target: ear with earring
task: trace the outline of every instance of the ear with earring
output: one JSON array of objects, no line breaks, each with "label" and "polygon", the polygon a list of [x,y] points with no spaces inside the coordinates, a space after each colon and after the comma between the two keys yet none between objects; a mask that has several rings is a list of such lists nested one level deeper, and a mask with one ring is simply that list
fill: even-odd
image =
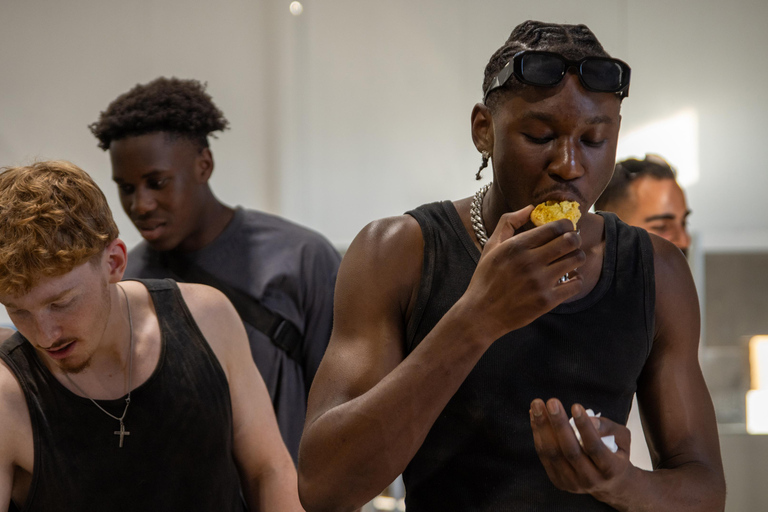
[{"label": "ear with earring", "polygon": [[482,151],[481,153],[482,157],[482,161],[480,166],[476,174],[476,180],[478,180],[482,179],[481,174],[482,170],[488,166],[489,158],[490,160],[490,155],[488,151]]}]

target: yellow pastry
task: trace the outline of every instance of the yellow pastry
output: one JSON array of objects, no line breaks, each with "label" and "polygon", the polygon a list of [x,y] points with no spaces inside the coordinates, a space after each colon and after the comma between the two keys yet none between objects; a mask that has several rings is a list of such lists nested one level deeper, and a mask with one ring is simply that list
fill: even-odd
[{"label": "yellow pastry", "polygon": [[581,215],[578,202],[572,201],[564,201],[560,202],[554,201],[547,201],[538,205],[533,211],[530,216],[532,223],[536,226],[540,226],[547,223],[566,218],[572,221],[575,230]]}]

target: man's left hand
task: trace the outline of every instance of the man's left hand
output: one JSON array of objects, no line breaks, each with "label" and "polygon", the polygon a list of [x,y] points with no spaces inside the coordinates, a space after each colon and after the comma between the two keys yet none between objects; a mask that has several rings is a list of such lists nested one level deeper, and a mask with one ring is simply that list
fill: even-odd
[{"label": "man's left hand", "polygon": [[[575,493],[589,493],[599,500],[602,495],[609,495],[617,491],[634,468],[629,461],[631,435],[629,429],[606,418],[589,417],[583,406],[574,403],[571,412],[582,439],[583,449],[569,422],[569,418],[559,399],[552,398],[546,404],[539,398],[531,403],[530,418],[536,451],[550,479],[558,489]],[[613,435],[618,446],[618,450],[615,454],[603,443],[601,437]]]}]

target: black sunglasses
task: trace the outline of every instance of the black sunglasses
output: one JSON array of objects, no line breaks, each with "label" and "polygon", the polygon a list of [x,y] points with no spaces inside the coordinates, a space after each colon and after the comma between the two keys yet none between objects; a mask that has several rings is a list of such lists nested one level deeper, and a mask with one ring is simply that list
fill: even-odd
[{"label": "black sunglasses", "polygon": [[628,96],[630,76],[630,67],[624,62],[618,59],[603,57],[590,56],[577,61],[567,59],[559,54],[550,52],[525,50],[516,53],[494,79],[484,94],[484,102],[492,91],[503,86],[513,74],[522,83],[536,86],[551,87],[560,83],[570,67],[575,67],[581,83],[585,89],[596,92],[621,93],[621,99]]}]

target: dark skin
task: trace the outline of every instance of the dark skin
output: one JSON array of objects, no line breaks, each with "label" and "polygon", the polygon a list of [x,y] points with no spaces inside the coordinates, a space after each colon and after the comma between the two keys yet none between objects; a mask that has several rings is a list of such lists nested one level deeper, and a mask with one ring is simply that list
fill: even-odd
[{"label": "dark skin", "polygon": [[173,137],[162,131],[112,141],[109,150],[113,173],[113,179],[117,185],[123,209],[151,247],[159,251],[173,250],[190,251],[198,250],[209,244],[222,232],[233,216],[233,210],[216,199],[208,183],[214,168],[213,156],[209,148],[201,148],[193,142],[183,137]]},{"label": "dark skin", "polygon": [[[299,492],[306,510],[351,510],[367,502],[401,473],[421,445],[435,420],[492,342],[506,333],[524,326],[560,304],[587,295],[598,280],[604,249],[602,218],[586,212],[611,178],[620,121],[619,100],[611,94],[586,92],[571,73],[557,88],[526,88],[518,94],[510,94],[494,113],[478,104],[472,113],[472,135],[478,149],[492,154],[495,179],[483,205],[484,223],[491,234],[466,292],[409,355],[403,352],[406,327],[416,299],[423,256],[423,240],[419,225],[410,215],[386,219],[369,224],[351,244],[338,273],[333,336],[311,389],[299,464]],[[588,421],[580,404],[573,407],[586,449],[580,449],[559,400],[546,396],[553,412],[547,413],[541,398],[531,404],[531,427],[536,449],[551,480],[561,489],[593,495],[621,510],[706,510],[703,502],[717,511],[723,508],[724,488],[713,409],[697,363],[698,310],[692,282],[679,250],[654,236],[657,277],[657,333],[652,354],[639,383],[638,394],[654,463],[662,472],[643,472],[629,464],[629,430],[607,419]],[[528,223],[532,205],[547,199],[579,200],[584,214],[579,224],[580,235],[566,219],[535,228]],[[475,238],[469,219],[471,197],[454,203],[469,235]],[[599,437],[614,434],[621,450],[615,454],[606,450]],[[571,280],[558,285],[559,277],[576,269]]]}]

